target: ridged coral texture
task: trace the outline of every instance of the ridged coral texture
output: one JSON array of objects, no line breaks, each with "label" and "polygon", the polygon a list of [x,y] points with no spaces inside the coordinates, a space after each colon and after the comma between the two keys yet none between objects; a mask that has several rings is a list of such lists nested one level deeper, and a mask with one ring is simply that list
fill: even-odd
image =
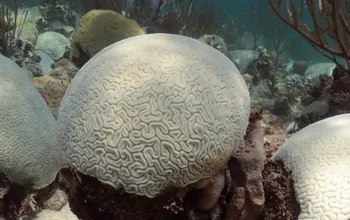
[{"label": "ridged coral texture", "polygon": [[304,128],[290,138],[276,153],[272,158],[274,160],[283,161],[287,168],[291,169],[297,200],[301,208],[301,213],[298,220],[320,219],[345,220],[350,219],[350,114],[343,114],[319,121]]},{"label": "ridged coral texture", "polygon": [[67,90],[60,107],[58,120],[60,144],[69,165],[118,189],[123,188],[126,192],[149,197],[154,197],[169,187],[182,187],[204,178],[211,177],[222,169],[237,147],[245,132],[250,111],[250,99],[248,90],[243,78],[233,63],[219,51],[197,40],[179,35],[163,34],[153,34],[132,37],[109,46],[93,57],[77,74]]},{"label": "ridged coral texture", "polygon": [[6,174],[10,181],[25,186],[32,187],[36,189],[44,188],[54,180],[60,168],[61,163],[57,139],[57,131],[56,122],[48,106],[26,74],[16,63],[6,57],[0,55],[0,144],[1,148],[0,155],[0,172]]}]

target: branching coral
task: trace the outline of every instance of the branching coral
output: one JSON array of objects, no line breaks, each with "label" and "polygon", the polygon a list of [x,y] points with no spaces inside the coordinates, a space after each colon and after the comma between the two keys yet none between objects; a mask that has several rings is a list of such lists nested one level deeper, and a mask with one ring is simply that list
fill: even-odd
[{"label": "branching coral", "polygon": [[[350,43],[350,0],[341,0],[343,1],[335,0],[301,0],[299,8],[295,0],[285,0],[283,5],[281,0],[269,0],[269,2],[275,12],[283,21],[294,29],[303,37],[316,49],[321,53],[332,60],[344,69],[346,69],[346,67],[340,65],[336,57],[343,57],[347,62],[347,66],[350,67],[350,49],[349,51]],[[312,18],[313,28],[310,27],[305,20],[305,9],[306,7]],[[333,40],[337,45],[332,46],[331,41]]]}]

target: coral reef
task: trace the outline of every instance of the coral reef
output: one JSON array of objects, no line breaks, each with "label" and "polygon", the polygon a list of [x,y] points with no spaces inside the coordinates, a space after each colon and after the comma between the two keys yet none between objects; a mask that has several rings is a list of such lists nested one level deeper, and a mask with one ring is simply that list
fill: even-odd
[{"label": "coral reef", "polygon": [[75,25],[76,21],[76,17],[73,14],[72,8],[70,8],[70,6],[66,4],[57,4],[56,2],[52,2],[50,3],[45,3],[41,5],[40,4],[39,10],[40,8],[41,17],[36,23],[37,28],[40,32],[41,33],[49,31],[52,31],[60,33],[66,36],[67,37],[73,32]]},{"label": "coral reef", "polygon": [[285,78],[284,84],[285,83],[287,88],[290,89],[296,89],[300,90],[314,86],[314,85],[317,81],[318,80],[313,77],[305,77],[301,76],[298,74],[288,74]]},{"label": "coral reef", "polygon": [[[265,153],[269,158],[278,147],[278,142],[283,143],[287,137],[283,130],[281,121],[275,116],[262,113],[261,109],[256,108],[251,113],[247,130],[244,140],[239,143],[238,149],[228,162],[227,167],[208,178],[182,186],[173,185],[165,188],[161,193],[151,197],[134,193],[124,187],[116,187],[98,176],[86,175],[86,170],[81,172],[75,162],[68,162],[73,166],[73,170],[67,169],[61,170],[69,187],[69,199],[73,212],[80,218],[84,220],[105,219],[208,219],[223,219],[227,220],[238,219],[295,219],[299,212],[298,206],[295,202],[290,174],[278,163],[268,161],[264,169]],[[84,77],[85,82],[89,81],[89,69],[94,68],[92,72],[96,76],[99,60],[97,56],[88,62],[80,73],[74,78],[66,94],[81,97],[78,93],[90,86],[86,85],[78,88],[72,87],[75,83],[82,84],[80,77]],[[116,53],[112,48],[137,39],[148,38],[148,43],[152,42],[149,37],[166,36],[169,41],[170,35],[143,35],[115,44],[105,49],[99,56],[107,53],[112,60],[115,55],[123,56],[120,52]],[[63,98],[60,117],[64,117],[66,106],[70,106],[70,110],[76,108]],[[78,146],[83,142],[79,141],[74,146]],[[67,138],[60,138],[66,143]],[[101,81],[93,78],[95,83]],[[195,51],[203,51],[205,47]],[[71,149],[69,155],[74,155]],[[210,202],[203,205],[203,201]],[[138,46],[137,51],[143,48]],[[132,59],[138,58],[135,54]],[[107,69],[104,63],[103,70]],[[83,144],[86,150],[88,145]],[[216,52],[218,57],[220,53]]]},{"label": "coral reef", "polygon": [[59,33],[51,31],[50,31],[42,33],[38,37],[37,42],[35,46],[35,50],[41,50],[47,54],[55,61],[57,61],[62,58],[69,58],[71,53],[71,49],[70,42],[65,36]]},{"label": "coral reef", "polygon": [[350,150],[349,146],[350,140],[349,134],[350,130],[350,114],[342,114],[321,120],[306,127],[294,134],[278,149],[271,159],[274,161],[281,161],[291,173],[296,197],[301,209],[298,219],[320,219],[324,218],[341,219],[350,219],[350,212],[347,208],[350,204],[349,184],[342,184],[350,178],[349,172],[350,168],[349,164],[350,160],[349,154]]},{"label": "coral reef", "polygon": [[292,69],[293,73],[297,74],[301,76],[303,76],[305,72],[308,67],[308,65],[306,61],[296,60],[298,61],[294,61]]},{"label": "coral reef", "polygon": [[24,41],[28,41],[33,45],[35,45],[39,34],[39,32],[34,24],[26,19],[27,18],[21,18],[23,19],[18,19],[18,27],[16,30],[16,41],[20,40]]},{"label": "coral reef", "polygon": [[[274,55],[265,48],[259,45],[254,51],[257,56],[247,62],[244,66],[246,66],[246,72],[243,76],[247,83],[250,93],[252,101],[252,106],[261,106],[264,110],[280,116],[285,120],[291,118],[294,112],[295,99],[298,95],[302,94],[299,89],[301,87],[290,87],[302,81],[300,75],[295,75],[296,77],[288,76],[285,70],[285,63],[281,56]],[[241,65],[239,65],[242,69]]]},{"label": "coral reef", "polygon": [[253,75],[253,84],[257,85],[256,84],[261,81],[265,81],[267,87],[270,91],[272,96],[276,96],[277,90],[278,76],[277,63],[276,63],[274,58],[273,57],[266,49],[257,47],[257,51],[259,52],[259,57],[249,64],[247,71],[249,74]]},{"label": "coral reef", "polygon": [[53,64],[53,68],[52,71],[51,71],[46,74],[56,78],[70,83],[78,71],[78,69],[70,60],[66,59],[60,59],[60,60]]},{"label": "coral reef", "polygon": [[227,47],[223,39],[220,37],[216,35],[207,35],[207,34],[202,36],[197,40],[199,40],[213,47],[221,52],[226,55],[227,55]]},{"label": "coral reef", "polygon": [[[6,56],[11,56],[13,52],[13,48],[16,43],[17,38],[16,37],[16,30],[18,26],[17,22],[18,10],[19,6],[18,1],[14,1],[15,5],[14,4],[14,9],[12,13],[10,9],[6,5],[1,2],[0,5],[0,52]],[[15,20],[13,23],[11,14],[14,14]]]},{"label": "coral reef", "polygon": [[11,60],[1,55],[0,58],[0,87],[2,98],[0,109],[1,116],[0,141],[2,148],[0,155],[0,217],[8,220],[29,219],[25,216],[32,216],[40,210],[40,205],[50,197],[53,190],[57,185],[57,174],[61,166],[61,159],[59,151],[57,147],[56,126],[55,120],[45,102],[33,85],[23,69],[22,69]]},{"label": "coral reef", "polygon": [[37,54],[33,52],[34,47],[32,43],[28,41],[24,41],[20,39],[16,41],[16,45],[13,47],[14,51],[11,57],[10,55],[10,58],[17,64],[25,70],[26,70],[29,76],[41,76],[43,73],[43,71],[40,64],[41,59]]},{"label": "coral reef", "polygon": [[107,10],[92,10],[81,17],[79,23],[73,33],[72,38],[72,45],[73,49],[72,58],[78,66],[82,66],[88,60],[104,48],[114,43],[127,38],[134,36],[141,35],[145,34],[144,30],[134,21],[123,16],[113,11]]},{"label": "coral reef", "polygon": [[346,113],[350,113],[350,107],[348,103],[350,95],[349,87],[350,85],[350,77],[347,72],[338,67],[333,70],[332,78],[326,75],[321,75],[314,82],[307,92],[312,99],[313,102],[309,104],[295,116],[295,120],[298,126],[299,130],[308,125],[323,119],[337,115]]},{"label": "coral reef", "polygon": [[232,60],[236,60],[236,62],[238,65],[240,71],[245,74],[247,71],[248,66],[255,60],[259,57],[259,52],[255,50],[235,50],[229,52],[229,57],[230,55]]},{"label": "coral reef", "polygon": [[8,58],[0,56],[0,63],[5,64],[0,66],[0,92],[2,99],[0,106],[0,143],[2,147],[0,154],[0,172],[5,174],[8,179],[12,182],[29,188],[40,189],[46,187],[54,180],[61,165],[61,159],[58,147],[56,122],[44,100],[21,68]]},{"label": "coral reef", "polygon": [[[58,119],[60,144],[65,158],[68,164],[83,173],[95,176],[99,180],[118,189],[123,189],[128,193],[150,197],[154,197],[169,187],[183,187],[203,179],[209,178],[221,171],[243,137],[248,121],[250,102],[248,90],[238,70],[228,58],[215,49],[197,40],[179,35],[163,34],[153,34],[151,35],[141,35],[118,42],[106,48],[88,62],[84,66],[74,78],[62,100]],[[116,138],[105,131],[113,123],[114,134],[127,134],[128,138]],[[104,123],[100,123],[92,130],[81,129],[87,126],[95,126],[94,120],[84,118],[103,118]],[[111,167],[106,163],[96,163],[101,157],[118,164]],[[80,152],[91,152],[89,163],[84,162],[85,158]],[[101,154],[93,147],[98,143],[102,151],[110,149],[109,153]],[[101,106],[116,106],[104,112],[96,111]],[[107,168],[114,170],[112,175],[94,170],[103,170]],[[130,156],[124,158],[117,155],[125,153]],[[176,102],[170,100],[176,92]],[[163,167],[158,169],[148,167],[144,162],[154,167]],[[128,118],[132,108],[135,115]],[[81,111],[81,117],[72,117]],[[107,138],[107,143],[97,136]],[[206,100],[203,106],[198,100]],[[206,129],[210,123],[214,129]],[[205,141],[212,136],[214,141]],[[201,67],[207,67],[204,74]],[[113,97],[100,100],[100,97]],[[177,92],[179,86],[184,88]],[[172,107],[178,110],[169,111]],[[96,112],[97,116],[89,115]],[[214,63],[212,57],[217,57]],[[143,151],[142,156],[137,151]],[[183,119],[182,114],[188,115]],[[121,87],[114,87],[117,83]],[[143,130],[145,125],[149,129]],[[129,182],[132,175],[133,182]],[[72,126],[76,129],[67,129]],[[93,139],[96,143],[92,144]]]}]

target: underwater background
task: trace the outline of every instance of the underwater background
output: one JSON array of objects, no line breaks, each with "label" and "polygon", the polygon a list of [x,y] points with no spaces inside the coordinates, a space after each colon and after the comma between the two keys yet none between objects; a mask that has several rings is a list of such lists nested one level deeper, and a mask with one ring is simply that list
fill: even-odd
[{"label": "underwater background", "polygon": [[[350,219],[349,204],[350,138],[350,0],[97,0],[0,0],[0,147],[0,212],[0,220],[34,219],[41,220],[239,220]],[[152,94],[144,91],[137,74],[119,79],[114,72],[118,67],[127,72],[165,71],[157,80],[174,77],[173,83],[179,83],[176,75],[184,73],[171,70],[188,65],[172,62],[167,70],[146,65],[148,58],[162,67],[168,55],[182,61],[192,57],[181,58],[181,49],[174,49],[170,40],[157,41],[156,33],[164,33],[179,41],[201,47],[192,54],[214,60],[197,68],[193,65],[184,70],[205,68],[213,75],[230,66],[235,80],[228,77],[221,81],[208,78],[208,73],[203,71],[202,83],[217,88],[225,88],[222,97],[229,99],[230,104],[220,106],[221,93],[215,98],[205,100],[206,92],[195,97],[204,100],[198,109],[212,108],[217,110],[213,124],[183,119],[194,131],[181,130],[179,134],[150,121],[163,113],[151,115],[142,122],[126,118],[147,112],[128,105]],[[164,150],[137,153],[137,149],[150,149],[160,139],[169,136],[177,137],[162,146],[174,154],[156,164]],[[139,98],[117,100],[126,90],[138,86]],[[142,39],[148,39],[138,53],[135,45],[127,45]],[[126,85],[98,78],[109,74]],[[116,103],[98,106],[95,102],[98,98]],[[165,168],[173,160],[179,162],[173,170]],[[137,138],[148,132],[157,137],[147,139]],[[149,46],[159,53],[159,57],[144,50]],[[119,146],[133,150],[119,155]],[[179,92],[168,88],[161,91],[182,94],[187,88]],[[195,98],[189,96],[181,102],[196,102]],[[138,166],[143,166],[138,174],[129,171]],[[196,141],[181,140],[186,137],[196,136]],[[132,121],[139,130],[126,126]],[[117,149],[99,147],[115,144]],[[137,136],[129,146],[131,133]],[[124,132],[114,130],[116,126],[125,128]],[[174,50],[178,55],[162,54]],[[169,121],[174,127],[179,120]],[[188,155],[190,151],[186,147],[199,155]],[[102,90],[110,86],[112,92]],[[212,134],[207,142],[205,134]],[[153,133],[148,127],[157,127]],[[205,152],[199,149],[207,144]],[[228,150],[221,146],[234,146]],[[128,78],[135,84],[127,84]],[[112,54],[113,49],[121,54]],[[169,182],[166,175],[173,177]],[[154,101],[153,96],[146,103]],[[226,117],[222,122],[221,113]],[[153,107],[157,110],[158,101]]]}]

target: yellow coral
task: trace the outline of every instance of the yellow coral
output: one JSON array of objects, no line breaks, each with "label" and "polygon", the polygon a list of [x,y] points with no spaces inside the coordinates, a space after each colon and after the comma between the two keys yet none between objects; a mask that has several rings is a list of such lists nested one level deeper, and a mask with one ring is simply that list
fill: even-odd
[{"label": "yellow coral", "polygon": [[145,31],[138,25],[136,21],[127,18],[113,11],[109,10],[92,10],[81,17],[80,21],[72,35],[72,43],[73,51],[72,58],[78,60],[82,58],[83,54],[89,59],[100,51],[104,48],[118,41],[134,36],[138,35],[145,34]]}]

